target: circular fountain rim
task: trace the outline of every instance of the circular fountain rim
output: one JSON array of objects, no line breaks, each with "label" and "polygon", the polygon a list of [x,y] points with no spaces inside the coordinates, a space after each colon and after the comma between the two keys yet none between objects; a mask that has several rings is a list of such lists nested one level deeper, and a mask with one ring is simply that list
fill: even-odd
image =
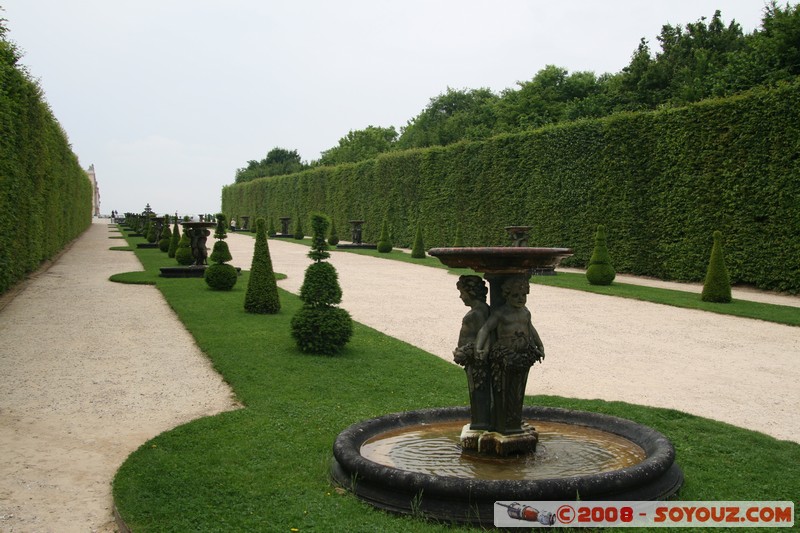
[{"label": "circular fountain rim", "polygon": [[428,423],[469,419],[469,407],[455,407],[428,409],[390,414],[356,423],[339,434],[334,444],[334,455],[336,462],[332,471],[335,481],[346,486],[354,474],[358,480],[355,487],[348,487],[361,497],[382,508],[404,513],[392,503],[381,505],[384,490],[405,492],[410,494],[422,492],[425,497],[444,500],[463,499],[466,492],[471,503],[509,499],[514,500],[562,500],[575,499],[578,495],[583,499],[662,499],[675,493],[682,483],[682,473],[674,463],[675,451],[670,441],[661,432],[629,420],[608,415],[550,407],[525,406],[523,415],[526,419],[566,423],[589,427],[621,436],[640,446],[645,452],[646,458],[638,464],[609,472],[563,478],[552,478],[536,480],[479,480],[410,472],[377,463],[363,457],[360,452],[361,445],[368,440],[389,430]]},{"label": "circular fountain rim", "polygon": [[428,254],[439,259],[446,266],[454,268],[470,268],[478,272],[499,274],[504,273],[525,273],[533,269],[553,269],[565,258],[573,255],[573,250],[569,248],[523,247],[498,247],[467,247],[433,248],[428,250]]}]

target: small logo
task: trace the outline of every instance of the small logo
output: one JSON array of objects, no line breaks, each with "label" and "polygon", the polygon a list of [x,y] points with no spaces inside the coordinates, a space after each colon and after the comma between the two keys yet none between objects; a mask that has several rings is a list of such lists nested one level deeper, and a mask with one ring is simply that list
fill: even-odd
[{"label": "small logo", "polygon": [[506,504],[499,502],[495,502],[506,509],[509,517],[517,520],[521,520],[531,522],[537,522],[543,525],[554,525],[556,518],[554,514],[548,511],[541,511],[533,507],[514,502],[510,504]]}]

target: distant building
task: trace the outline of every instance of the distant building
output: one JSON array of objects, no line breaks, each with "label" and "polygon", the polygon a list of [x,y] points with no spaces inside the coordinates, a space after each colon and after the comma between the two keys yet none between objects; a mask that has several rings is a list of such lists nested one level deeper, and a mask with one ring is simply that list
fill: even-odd
[{"label": "distant building", "polygon": [[100,200],[99,189],[97,185],[95,171],[93,163],[86,171],[88,177],[92,186],[92,216],[100,216],[100,208],[99,210]]}]

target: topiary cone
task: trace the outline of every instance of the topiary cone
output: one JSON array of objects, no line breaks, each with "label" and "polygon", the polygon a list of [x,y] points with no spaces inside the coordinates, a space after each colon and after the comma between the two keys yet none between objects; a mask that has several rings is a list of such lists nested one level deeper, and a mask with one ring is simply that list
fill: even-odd
[{"label": "topiary cone", "polygon": [[388,253],[392,251],[393,245],[390,239],[388,228],[388,222],[386,218],[383,219],[382,226],[380,236],[377,245],[377,251],[380,253]]},{"label": "topiary cone", "polygon": [[612,265],[606,243],[606,237],[603,225],[598,225],[595,237],[595,245],[586,273],[587,280],[593,285],[610,285],[613,281],[615,277],[615,271]]},{"label": "topiary cone", "polygon": [[454,240],[453,247],[464,247],[462,235],[461,223],[458,223],[456,228],[456,232]]},{"label": "topiary cone", "polygon": [[722,242],[722,235],[720,231],[714,231],[713,236],[713,245],[703,289],[701,295],[701,301],[720,303],[728,303],[732,301],[731,292],[730,277],[724,261],[724,254]]},{"label": "topiary cone", "polygon": [[249,279],[245,297],[244,307],[247,312],[263,314],[273,314],[278,313],[281,307],[268,244],[266,224],[262,217],[256,220],[256,236],[253,257]]},{"label": "topiary cone", "polygon": [[168,257],[175,258],[179,242],[181,238],[181,235],[178,223],[176,217],[171,236],[170,243],[168,251]]},{"label": "topiary cone", "polygon": [[411,258],[425,258],[426,255],[423,242],[423,238],[422,229],[420,223],[418,222],[416,230],[415,238],[412,249],[411,254]]}]

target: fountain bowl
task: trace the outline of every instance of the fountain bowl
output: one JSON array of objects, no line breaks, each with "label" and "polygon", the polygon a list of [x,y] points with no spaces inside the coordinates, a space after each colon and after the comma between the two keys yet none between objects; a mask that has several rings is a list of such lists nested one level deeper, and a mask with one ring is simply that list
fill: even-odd
[{"label": "fountain bowl", "polygon": [[402,428],[452,422],[470,422],[469,407],[450,407],[394,413],[356,423],[339,434],[334,444],[334,462],[330,471],[333,481],[373,506],[394,513],[420,515],[433,520],[489,526],[493,525],[494,501],[603,500],[661,500],[675,494],[683,483],[682,471],[675,462],[675,451],[669,440],[656,430],[629,420],[602,414],[548,407],[525,406],[522,414],[534,427],[538,421],[561,423],[599,430],[630,441],[644,451],[644,459],[639,463],[612,471],[555,478],[535,479],[480,479],[420,473],[384,465],[366,458],[361,453],[362,446],[369,440]]},{"label": "fountain bowl", "polygon": [[565,258],[573,254],[572,249],[566,248],[508,247],[454,247],[452,248],[433,248],[428,251],[429,255],[436,257],[446,266],[454,268],[469,268],[477,272],[493,274],[525,274],[534,271],[553,271],[558,264]]}]

